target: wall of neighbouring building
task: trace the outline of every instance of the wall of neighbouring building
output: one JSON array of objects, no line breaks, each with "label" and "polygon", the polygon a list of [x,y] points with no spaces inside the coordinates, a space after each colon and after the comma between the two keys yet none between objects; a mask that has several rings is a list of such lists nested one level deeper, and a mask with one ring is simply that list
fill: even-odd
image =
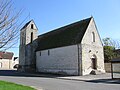
[{"label": "wall of neighbouring building", "polygon": [[105,63],[105,71],[107,72],[111,72],[111,63]]},{"label": "wall of neighbouring building", "polygon": [[[120,74],[120,63],[113,63],[113,72],[119,72]],[[111,63],[105,63],[105,71],[107,72],[111,72]]]},{"label": "wall of neighbouring building", "polygon": [[0,69],[12,69],[12,60],[6,59],[0,59]]},{"label": "wall of neighbouring building", "polygon": [[113,72],[120,73],[120,63],[113,63]]},{"label": "wall of neighbouring building", "polygon": [[17,64],[19,64],[19,59],[15,60],[15,61],[12,59],[8,60],[10,59],[0,59],[0,69],[7,69],[5,70],[10,69],[16,69],[13,67]]}]

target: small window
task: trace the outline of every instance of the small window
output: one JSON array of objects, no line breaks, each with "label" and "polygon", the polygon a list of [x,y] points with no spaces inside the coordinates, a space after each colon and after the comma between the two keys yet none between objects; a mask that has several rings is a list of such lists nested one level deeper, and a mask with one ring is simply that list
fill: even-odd
[{"label": "small window", "polygon": [[23,35],[21,38],[21,43],[23,46]]},{"label": "small window", "polygon": [[96,33],[92,32],[92,42],[95,42],[95,34]]},{"label": "small window", "polygon": [[40,57],[41,55],[41,50],[40,52]]},{"label": "small window", "polygon": [[48,57],[50,55],[50,51],[48,49]]},{"label": "small window", "polygon": [[24,33],[21,33],[21,43],[23,46],[24,42]]},{"label": "small window", "polygon": [[2,62],[0,62],[0,68],[2,68]]},{"label": "small window", "polygon": [[31,29],[35,28],[34,27],[33,23],[32,25],[31,23]]},{"label": "small window", "polygon": [[31,44],[33,41],[33,32],[31,32]]}]

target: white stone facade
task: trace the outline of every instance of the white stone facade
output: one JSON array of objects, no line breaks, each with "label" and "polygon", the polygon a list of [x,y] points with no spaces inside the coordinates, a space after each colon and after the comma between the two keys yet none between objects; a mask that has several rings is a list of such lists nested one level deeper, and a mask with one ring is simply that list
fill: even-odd
[{"label": "white stone facade", "polygon": [[[100,72],[105,72],[104,67],[104,59],[103,48],[101,40],[96,27],[95,24],[94,20],[92,19],[90,22],[90,23],[86,31],[81,43],[82,49],[82,68],[83,72],[82,70],[83,75],[89,74],[91,71],[92,70],[93,70],[91,66],[92,62],[92,60],[91,60],[94,55],[97,61],[97,70],[102,71]],[[94,40],[93,42],[93,38],[92,33],[94,33],[95,42]]]},{"label": "white stone facade", "polygon": [[60,47],[60,48],[49,49],[49,51],[47,50],[40,51],[36,52],[36,66],[38,71],[41,72],[48,72],[52,73],[65,74],[74,75],[78,75],[78,49],[77,45],[73,45],[73,46]]},{"label": "white stone facade", "polygon": [[[20,70],[26,70],[23,68],[28,66],[31,71],[31,66],[33,69],[33,63],[36,67],[36,71],[39,72],[55,73],[59,74],[76,75],[85,75],[90,74],[93,69],[97,70],[101,72],[105,72],[104,67],[104,61],[103,46],[98,32],[93,18],[92,17],[82,38],[81,43],[76,44],[72,45],[59,47],[55,48],[40,50],[36,50],[36,46],[37,48],[41,42],[38,43],[37,38],[38,40],[37,33],[37,28],[33,21],[28,24],[28,26],[22,30],[21,31],[21,35],[20,54],[20,65],[24,67]],[[31,33],[33,33],[33,41],[31,44]],[[31,24],[33,24],[33,27],[36,27],[31,29]]]},{"label": "white stone facade", "polygon": [[[48,50],[38,51],[36,54],[36,66],[38,71],[41,72],[48,72],[65,73],[71,75],[85,75],[90,74],[90,73],[93,69],[91,65],[92,65],[92,60],[91,60],[94,55],[96,59],[96,70],[97,70],[104,73],[105,72],[104,67],[104,63],[103,48],[101,40],[96,27],[95,24],[94,20],[92,19],[86,31],[84,36],[83,37],[81,44],[79,46],[79,51],[78,50],[78,45],[75,45],[63,47],[58,48],[50,49],[49,50],[50,55],[48,55]],[[94,38],[92,34],[92,33],[94,33]],[[79,53],[79,57],[78,54],[78,52]],[[94,39],[96,40],[93,40]]]}]

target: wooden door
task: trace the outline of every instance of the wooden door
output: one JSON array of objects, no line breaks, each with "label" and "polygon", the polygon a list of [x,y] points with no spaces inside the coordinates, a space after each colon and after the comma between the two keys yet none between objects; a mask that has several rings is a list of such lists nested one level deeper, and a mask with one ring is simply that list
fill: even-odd
[{"label": "wooden door", "polygon": [[96,58],[92,58],[92,67],[93,69],[97,69],[97,63]]}]

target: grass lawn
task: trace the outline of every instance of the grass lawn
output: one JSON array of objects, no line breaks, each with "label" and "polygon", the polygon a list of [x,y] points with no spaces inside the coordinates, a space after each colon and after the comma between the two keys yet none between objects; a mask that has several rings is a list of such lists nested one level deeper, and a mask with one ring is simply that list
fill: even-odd
[{"label": "grass lawn", "polygon": [[34,88],[30,87],[17,84],[9,82],[4,81],[0,81],[0,90],[36,90]]}]

